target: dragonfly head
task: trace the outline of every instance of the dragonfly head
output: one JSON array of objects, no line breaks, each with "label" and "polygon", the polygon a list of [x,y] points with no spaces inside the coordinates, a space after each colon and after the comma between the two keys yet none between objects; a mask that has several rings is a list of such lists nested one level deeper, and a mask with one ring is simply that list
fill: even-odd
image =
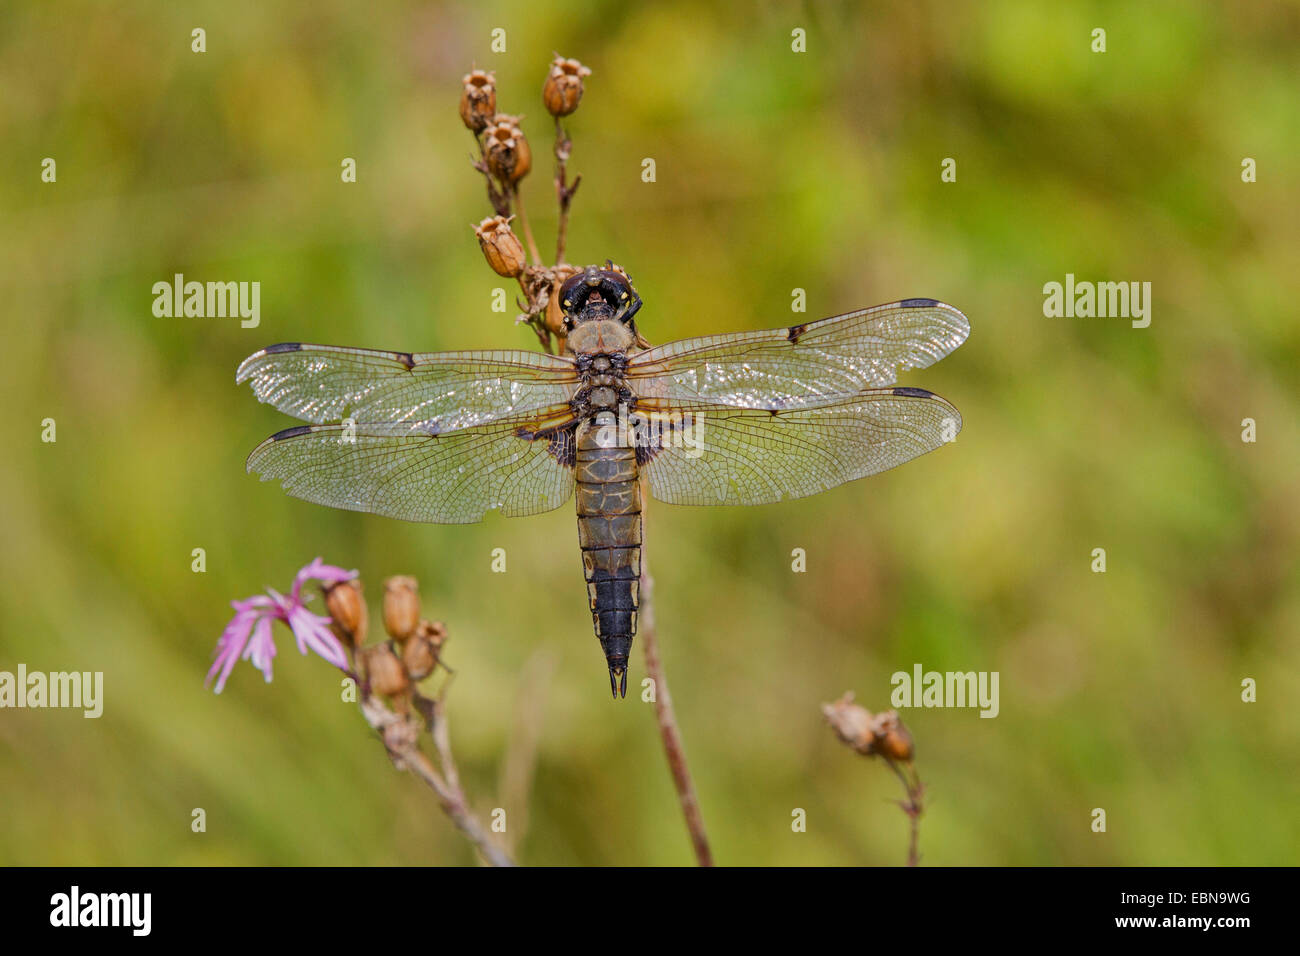
[{"label": "dragonfly head", "polygon": [[580,323],[596,320],[616,320],[631,326],[633,317],[642,303],[625,271],[607,259],[605,267],[590,266],[570,277],[560,287],[559,298],[566,325],[571,328]]}]

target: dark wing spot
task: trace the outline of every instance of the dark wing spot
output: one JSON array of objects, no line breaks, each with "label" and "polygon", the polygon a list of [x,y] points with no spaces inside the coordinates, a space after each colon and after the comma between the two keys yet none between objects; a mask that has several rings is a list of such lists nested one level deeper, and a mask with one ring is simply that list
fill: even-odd
[{"label": "dark wing spot", "polygon": [[806,332],[808,327],[806,323],[793,326],[788,329],[787,338],[792,343],[797,343],[799,338]]},{"label": "dark wing spot", "polygon": [[554,432],[550,437],[548,448],[548,453],[561,465],[567,467],[574,467],[576,463],[576,425]]},{"label": "dark wing spot", "polygon": [[673,423],[669,422],[669,427],[656,430],[647,427],[643,419],[633,419],[635,423],[634,442],[636,460],[639,466],[644,466],[655,458],[663,449],[664,432],[673,430]]},{"label": "dark wing spot", "polygon": [[399,352],[394,354],[394,358],[406,367],[408,371],[413,369],[415,362],[412,353],[408,352]]},{"label": "dark wing spot", "polygon": [[303,344],[296,342],[288,342],[273,345],[268,347],[262,351],[266,354],[271,354],[282,353],[301,350]]},{"label": "dark wing spot", "polygon": [[929,298],[912,298],[903,300],[899,302],[899,307],[904,308],[924,308],[933,307],[940,304],[937,300]]},{"label": "dark wing spot", "polygon": [[269,440],[274,441],[284,440],[313,432],[315,426],[307,425],[297,425],[277,432],[271,436]]},{"label": "dark wing spot", "polygon": [[903,387],[901,386],[892,388],[892,394],[896,396],[908,397],[927,398],[935,397],[933,393],[924,389],[912,387]]},{"label": "dark wing spot", "polygon": [[548,441],[548,453],[560,464],[567,467],[573,467],[576,463],[576,422],[568,426],[554,429],[531,430],[524,426],[517,426],[513,432],[515,437],[528,441],[538,441],[544,439]]}]

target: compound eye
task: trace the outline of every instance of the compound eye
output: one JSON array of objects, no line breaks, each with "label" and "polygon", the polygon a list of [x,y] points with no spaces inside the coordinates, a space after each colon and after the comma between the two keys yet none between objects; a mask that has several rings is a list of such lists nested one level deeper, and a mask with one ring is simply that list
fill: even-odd
[{"label": "compound eye", "polygon": [[577,273],[566,280],[561,286],[559,292],[559,297],[560,303],[563,309],[567,310],[576,304],[576,299],[575,292],[580,285],[584,284],[585,276],[583,273]]},{"label": "compound eye", "polygon": [[612,286],[615,294],[621,302],[629,298],[630,288],[625,278],[620,274],[610,271],[605,271],[603,275],[608,284]]}]

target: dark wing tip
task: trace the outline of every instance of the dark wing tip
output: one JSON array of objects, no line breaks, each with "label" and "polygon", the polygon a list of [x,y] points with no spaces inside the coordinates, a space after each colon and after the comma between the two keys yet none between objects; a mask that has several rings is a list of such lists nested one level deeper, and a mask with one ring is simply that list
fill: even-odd
[{"label": "dark wing tip", "polygon": [[266,355],[290,352],[301,350],[303,345],[297,342],[275,344],[257,351],[250,355],[241,362],[236,372],[236,384],[242,384],[251,374],[251,366]]},{"label": "dark wing tip", "polygon": [[297,437],[323,429],[319,426],[311,425],[296,425],[279,431],[264,439],[248,456],[246,460],[246,472],[253,473],[258,460],[269,447],[279,442]]},{"label": "dark wing tip", "polygon": [[899,301],[895,307],[905,309],[932,309],[946,315],[945,321],[954,337],[943,354],[948,354],[965,342],[969,335],[970,329],[969,319],[962,311],[944,302],[931,298],[910,298]]},{"label": "dark wing tip", "polygon": [[938,398],[935,393],[920,388],[905,386],[892,387],[892,394],[896,396],[922,398]]},{"label": "dark wing tip", "polygon": [[271,442],[283,440],[309,433],[315,430],[315,426],[311,425],[297,425],[279,431],[270,436],[266,441]]}]

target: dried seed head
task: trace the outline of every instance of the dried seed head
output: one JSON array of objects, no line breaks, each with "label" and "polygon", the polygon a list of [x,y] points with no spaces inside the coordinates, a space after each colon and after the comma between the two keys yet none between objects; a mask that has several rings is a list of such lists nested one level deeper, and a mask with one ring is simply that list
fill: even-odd
[{"label": "dried seed head", "polygon": [[566,280],[579,271],[576,267],[568,265],[560,265],[551,270],[551,280],[545,317],[545,323],[548,330],[554,334],[562,337],[566,335],[567,331],[559,294],[561,287]]},{"label": "dried seed head", "polygon": [[854,702],[853,692],[847,692],[841,699],[832,703],[822,705],[823,714],[833,730],[842,741],[860,753],[866,755],[874,753],[873,719],[870,712]]},{"label": "dried seed head", "polygon": [[326,606],[339,632],[355,647],[360,647],[365,641],[368,623],[368,613],[359,579],[352,579],[324,588]]},{"label": "dried seed head", "polygon": [[448,638],[448,633],[444,623],[440,621],[431,622],[426,620],[421,620],[417,628],[417,633],[429,639],[436,655]]},{"label": "dried seed head", "polygon": [[401,661],[388,642],[363,649],[363,655],[366,673],[372,692],[392,697],[402,694],[409,688],[409,680]]},{"label": "dried seed head", "polygon": [[583,79],[591,74],[591,70],[575,59],[568,59],[557,56],[553,62],[543,89],[544,104],[551,115],[558,117],[569,115],[577,109],[584,90]]},{"label": "dried seed head", "polygon": [[910,733],[898,717],[897,712],[892,710],[876,715],[872,723],[872,730],[874,738],[874,747],[877,752],[893,760],[910,761],[914,755],[914,744]]},{"label": "dried seed head", "polygon": [[418,584],[415,578],[406,576],[395,576],[386,580],[383,613],[385,629],[394,639],[400,642],[405,640],[416,630],[420,617],[420,608],[418,592]]},{"label": "dried seed head", "polygon": [[518,123],[518,118],[507,114],[497,114],[484,132],[484,148],[488,170],[503,184],[516,185],[531,169],[531,149]]},{"label": "dried seed head", "polygon": [[473,227],[485,257],[490,267],[499,275],[509,278],[518,277],[522,272],[526,263],[525,253],[521,242],[513,232],[509,224],[513,217],[494,216],[485,219]]},{"label": "dried seed head", "polygon": [[421,622],[421,627],[402,647],[402,662],[411,680],[420,681],[432,674],[438,663],[437,650],[431,637],[425,632],[424,625],[429,622]]},{"label": "dried seed head", "polygon": [[477,69],[464,76],[459,109],[461,118],[465,126],[477,134],[487,127],[496,113],[496,93],[494,73]]}]

